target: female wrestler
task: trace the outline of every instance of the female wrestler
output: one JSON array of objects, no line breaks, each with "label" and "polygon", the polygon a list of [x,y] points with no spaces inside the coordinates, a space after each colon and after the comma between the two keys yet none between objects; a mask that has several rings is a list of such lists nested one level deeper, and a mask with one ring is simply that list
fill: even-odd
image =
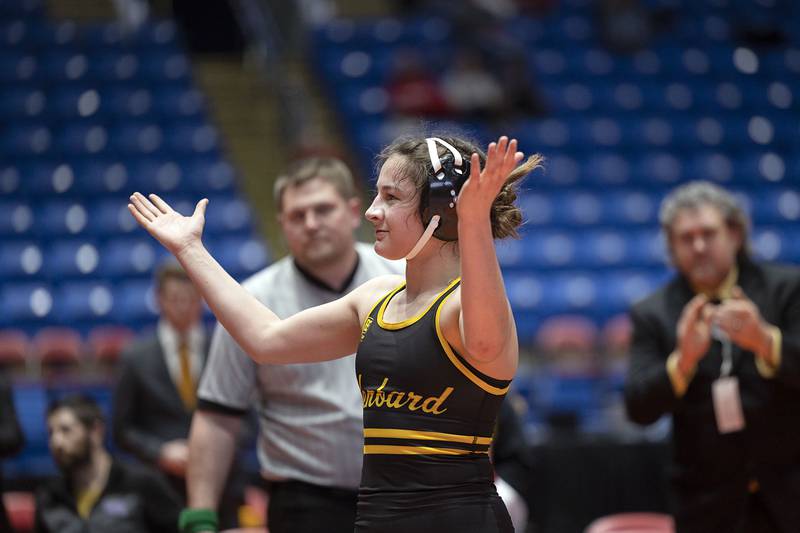
[{"label": "female wrestler", "polygon": [[364,458],[356,532],[513,532],[509,516],[494,488],[488,452],[496,416],[517,366],[518,350],[515,327],[492,240],[513,235],[522,218],[514,203],[518,180],[538,166],[542,158],[533,155],[522,165],[516,142],[503,137],[489,145],[486,156],[467,140],[435,137],[399,139],[380,153],[376,196],[365,215],[375,228],[377,253],[389,259],[407,258],[405,277],[389,276],[373,279],[340,299],[281,320],[238,285],[210,255],[201,242],[207,199],[199,201],[191,218],[180,215],[156,195],[132,194],[129,209],[135,218],[181,262],[223,326],[257,362],[298,363],[328,360],[357,352],[356,371],[364,406]]}]

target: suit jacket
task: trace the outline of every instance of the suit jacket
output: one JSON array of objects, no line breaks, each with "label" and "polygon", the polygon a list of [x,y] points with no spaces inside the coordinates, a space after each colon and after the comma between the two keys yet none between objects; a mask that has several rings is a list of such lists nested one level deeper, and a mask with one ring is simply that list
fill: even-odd
[{"label": "suit jacket", "polygon": [[[117,384],[114,392],[113,413],[113,433],[117,445],[148,463],[156,463],[161,446],[166,442],[175,439],[188,439],[193,411],[186,409],[168,370],[163,350],[156,334],[132,344],[122,355]],[[202,354],[204,366],[207,353],[207,345]]]},{"label": "suit jacket", "polygon": [[629,417],[637,423],[649,424],[668,412],[672,414],[673,426],[672,475],[675,500],[675,516],[679,531],[707,533],[737,531],[747,507],[748,485],[757,480],[764,504],[783,532],[796,531],[800,522],[800,372],[800,268],[760,265],[743,258],[739,263],[738,284],[758,308],[764,320],[780,328],[782,333],[781,364],[775,377],[768,379],[759,375],[753,354],[733,346],[733,375],[738,378],[746,428],[738,433],[720,434],[717,429],[711,394],[712,383],[719,377],[722,359],[720,342],[713,341],[710,350],[700,362],[684,396],[676,399],[666,369],[666,358],[677,347],[676,326],[682,310],[694,294],[687,280],[680,275],[632,308],[633,334],[625,399]]}]

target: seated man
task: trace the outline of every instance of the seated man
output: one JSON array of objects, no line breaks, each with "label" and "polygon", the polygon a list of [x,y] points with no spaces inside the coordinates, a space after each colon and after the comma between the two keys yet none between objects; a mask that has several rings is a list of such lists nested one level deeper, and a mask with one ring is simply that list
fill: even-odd
[{"label": "seated man", "polygon": [[163,479],[142,467],[132,468],[113,459],[104,446],[105,421],[99,406],[91,399],[81,396],[71,396],[56,401],[48,408],[47,421],[50,450],[61,474],[37,490],[35,529],[37,533],[61,533],[71,531],[145,533],[176,533],[181,504],[177,496]]}]

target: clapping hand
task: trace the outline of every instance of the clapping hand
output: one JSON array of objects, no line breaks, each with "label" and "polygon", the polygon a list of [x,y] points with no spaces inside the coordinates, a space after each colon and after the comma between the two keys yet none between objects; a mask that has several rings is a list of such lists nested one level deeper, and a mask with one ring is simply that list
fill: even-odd
[{"label": "clapping hand", "polygon": [[682,312],[677,325],[677,335],[681,369],[686,375],[686,370],[694,368],[700,359],[704,357],[709,348],[711,341],[711,317],[713,310],[706,295],[698,294],[687,303]]},{"label": "clapping hand", "polygon": [[734,344],[759,356],[769,356],[769,351],[764,349],[765,345],[771,341],[767,326],[754,302],[745,295],[739,286],[733,288],[731,297],[715,307],[711,315],[711,321],[729,337]]},{"label": "clapping hand", "polygon": [[193,213],[189,218],[175,211],[162,199],[153,193],[148,198],[137,192],[130,196],[129,210],[140,225],[154,237],[168,250],[176,256],[183,250],[201,241],[202,232],[205,220],[204,216],[208,200],[204,198],[198,202]]}]

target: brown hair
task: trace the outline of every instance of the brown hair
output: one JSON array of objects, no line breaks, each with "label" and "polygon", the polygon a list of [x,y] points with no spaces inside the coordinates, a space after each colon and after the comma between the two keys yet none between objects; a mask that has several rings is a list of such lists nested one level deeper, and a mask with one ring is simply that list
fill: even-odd
[{"label": "brown hair", "polygon": [[340,160],[328,157],[309,157],[296,162],[289,167],[286,173],[278,178],[274,184],[273,195],[276,209],[280,213],[282,209],[283,194],[289,187],[297,187],[317,177],[333,185],[342,198],[349,199],[356,197],[357,193],[352,174],[349,168]]},{"label": "brown hair", "polygon": [[187,273],[180,264],[173,260],[168,260],[158,267],[155,273],[155,287],[157,292],[161,292],[168,280],[173,279],[191,283],[191,280]]},{"label": "brown hair", "polygon": [[49,419],[57,410],[66,409],[72,411],[77,420],[87,429],[93,429],[99,424],[105,424],[105,419],[104,414],[96,401],[87,395],[81,394],[71,394],[66,396],[57,398],[51,401],[47,410],[47,418]]},{"label": "brown hair", "polygon": [[[493,203],[490,215],[493,238],[500,239],[518,236],[517,228],[522,224],[522,213],[515,203],[521,179],[541,165],[543,158],[540,154],[534,154],[511,172]],[[404,177],[412,180],[419,195],[427,185],[431,164],[425,137],[411,136],[399,138],[382,150],[377,157],[378,171],[388,159],[395,155],[403,156],[407,162],[403,168]],[[486,155],[473,141],[458,137],[440,134],[435,136],[454,146],[464,157],[469,158],[472,153],[478,153],[481,167],[485,166]],[[446,148],[437,145],[440,157],[448,153]]]}]

